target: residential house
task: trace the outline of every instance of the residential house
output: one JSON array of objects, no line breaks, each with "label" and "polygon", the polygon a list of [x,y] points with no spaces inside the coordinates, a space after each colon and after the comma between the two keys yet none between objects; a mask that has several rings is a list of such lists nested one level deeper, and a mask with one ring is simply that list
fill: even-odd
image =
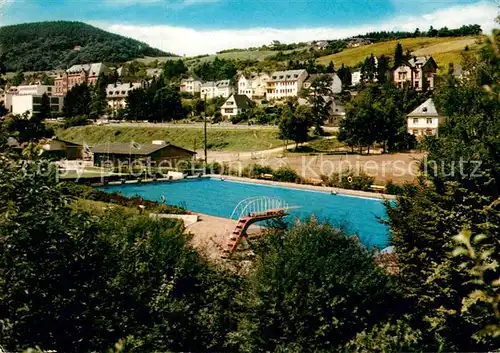
[{"label": "residential house", "polygon": [[206,82],[200,85],[200,98],[212,99],[216,97],[221,97],[228,98],[234,91],[229,79],[215,82],[213,81]]},{"label": "residential house", "polygon": [[312,48],[315,50],[323,50],[327,49],[329,42],[325,40],[320,40],[312,43]]},{"label": "residential house", "polygon": [[237,94],[232,94],[224,103],[221,108],[221,113],[224,120],[231,120],[231,118],[243,112],[250,110],[255,104],[247,95],[241,94],[243,95]]},{"label": "residential house", "polygon": [[438,127],[446,118],[442,116],[438,113],[432,98],[430,98],[422,104],[409,114],[407,116],[407,130],[409,134],[415,135],[418,139],[422,139],[424,136],[429,135],[438,136]]},{"label": "residential house", "polygon": [[353,72],[352,71],[351,78],[351,85],[354,86],[358,85],[361,81],[362,76],[361,74],[361,70],[357,70]]},{"label": "residential house", "polygon": [[238,82],[238,94],[240,95],[245,94],[249,99],[260,98],[264,98],[265,100],[266,94],[267,82],[270,77],[267,73],[253,73],[249,75],[240,75]]},{"label": "residential house", "polygon": [[152,141],[155,143],[149,144],[138,144],[133,142],[127,143],[107,143],[91,147],[92,156],[94,165],[100,166],[108,163],[114,166],[131,162],[136,163],[145,163],[160,167],[176,167],[180,161],[192,160],[196,152],[192,151],[160,141]]},{"label": "residential house", "polygon": [[366,38],[351,38],[348,43],[347,47],[350,48],[355,48],[360,46],[372,44],[371,40],[370,40]]},{"label": "residential house", "polygon": [[[13,95],[12,97],[10,110],[13,114],[17,114],[21,115],[27,112],[29,117],[30,117],[34,114],[38,113],[41,106],[42,99],[41,95],[26,94],[24,95]],[[51,113],[61,113],[63,105],[63,97],[59,96],[49,96],[50,108]]]},{"label": "residential house", "polygon": [[331,82],[330,89],[333,95],[334,94],[338,94],[342,92],[342,83],[339,77],[336,73],[329,73],[327,74],[310,74],[306,80],[304,81],[303,88],[306,89],[310,90],[310,94],[314,94],[313,90],[311,90],[311,86],[315,80],[323,76],[328,76],[331,78]]},{"label": "residential house", "polygon": [[196,79],[191,76],[192,77],[190,77],[186,79],[182,79],[180,85],[180,91],[189,93],[193,95],[196,93],[200,93],[201,91],[201,87],[202,83],[201,81]]},{"label": "residential house", "polygon": [[54,95],[64,96],[70,89],[76,85],[79,85],[86,82],[89,86],[95,84],[100,74],[104,74],[106,75],[110,73],[110,71],[108,67],[102,63],[94,63],[90,64],[84,64],[74,65],[64,72],[59,74],[55,79],[55,90]]},{"label": "residential house", "polygon": [[128,97],[128,93],[132,90],[142,87],[142,83],[119,83],[115,84],[111,84],[107,85],[106,90],[106,99],[108,107],[115,111],[119,109],[125,108],[127,103],[126,98]]},{"label": "residential house", "polygon": [[298,70],[278,71],[272,73],[267,83],[266,88],[266,95],[268,100],[275,99],[283,99],[289,97],[297,97],[301,91],[303,84],[306,79],[308,75],[307,71],[303,69]]},{"label": "residential house", "polygon": [[[339,126],[340,120],[345,119],[345,106],[340,103],[340,101],[335,100],[332,96],[323,96],[325,102],[331,102],[330,109],[330,113],[328,119],[324,123],[325,126]],[[311,106],[311,102],[305,98],[298,98],[298,104],[301,105]]]},{"label": "residential house", "polygon": [[410,86],[416,90],[428,89],[433,90],[435,85],[435,77],[438,66],[432,57],[420,56],[422,57],[413,57],[394,69],[393,76],[394,84],[401,88],[408,82]]}]

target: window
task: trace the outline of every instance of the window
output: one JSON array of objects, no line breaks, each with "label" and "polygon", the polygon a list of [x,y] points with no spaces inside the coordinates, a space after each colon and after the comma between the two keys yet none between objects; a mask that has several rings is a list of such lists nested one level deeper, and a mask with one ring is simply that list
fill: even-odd
[{"label": "window", "polygon": [[232,114],[233,113],[233,109],[225,109],[225,113],[228,114]]},{"label": "window", "polygon": [[419,81],[415,81],[414,83],[414,87],[417,88],[419,88]]},{"label": "window", "polygon": [[423,112],[427,112],[427,107],[423,107]]},{"label": "window", "polygon": [[419,130],[415,129],[413,131],[413,135],[418,135],[419,134]]},{"label": "window", "polygon": [[419,120],[418,118],[414,118],[413,121],[414,124],[418,124]]},{"label": "window", "polygon": [[298,75],[296,74],[293,76],[296,78],[298,78]]},{"label": "window", "polygon": [[427,124],[432,124],[432,120],[434,119],[430,118],[427,118]]},{"label": "window", "polygon": [[227,105],[233,105],[233,102],[231,101],[226,102]]}]

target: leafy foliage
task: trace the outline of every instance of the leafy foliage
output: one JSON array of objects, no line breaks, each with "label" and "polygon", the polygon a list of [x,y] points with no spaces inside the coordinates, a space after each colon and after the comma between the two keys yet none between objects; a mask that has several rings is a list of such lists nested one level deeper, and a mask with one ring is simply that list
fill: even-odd
[{"label": "leafy foliage", "polygon": [[282,109],[282,116],[279,125],[279,131],[280,139],[287,140],[293,140],[298,145],[299,143],[306,142],[308,138],[308,132],[313,123],[313,116],[311,108],[307,106],[300,106],[290,103]]},{"label": "leafy foliage", "polygon": [[259,255],[254,272],[250,275],[244,297],[248,310],[241,325],[238,338],[242,340],[240,351],[247,352],[284,351],[340,351],[344,344],[356,336],[356,333],[370,327],[390,314],[388,308],[396,306],[389,278],[378,268],[374,265],[372,256],[360,243],[353,239],[349,239],[342,231],[325,225],[301,224],[288,231],[280,230],[272,232],[265,237],[263,249]]},{"label": "leafy foliage", "polygon": [[[5,26],[0,29],[0,42],[4,55],[3,62],[8,71],[39,71],[59,68],[64,69],[74,64],[93,62],[123,62],[145,56],[171,56],[173,55],[153,48],[144,43],[99,29],[80,22],[55,21],[53,22],[43,22]],[[76,46],[81,46],[80,50],[74,50]]]}]

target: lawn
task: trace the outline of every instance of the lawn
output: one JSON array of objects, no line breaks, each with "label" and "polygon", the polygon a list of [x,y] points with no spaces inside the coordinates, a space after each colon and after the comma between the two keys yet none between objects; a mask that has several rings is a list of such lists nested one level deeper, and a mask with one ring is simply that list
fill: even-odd
[{"label": "lawn", "polygon": [[356,48],[346,49],[339,53],[318,58],[318,62],[326,65],[332,60],[337,68],[343,64],[347,66],[356,66],[373,53],[375,56],[386,55],[393,57],[395,46],[399,41],[402,45],[404,51],[409,50],[416,55],[432,55],[435,59],[440,68],[447,68],[450,62],[460,63],[461,59],[460,53],[464,50],[465,46],[469,46],[469,50],[475,50],[477,46],[475,37],[450,37],[434,38],[423,37],[419,38],[413,38],[377,43]]},{"label": "lawn", "polygon": [[[57,136],[61,139],[81,144],[85,143],[89,145],[94,145],[109,142],[132,142],[149,144],[154,140],[163,140],[169,143],[193,150],[198,150],[203,148],[203,129],[191,128],[137,127],[103,126],[85,126],[57,130]],[[258,129],[229,129],[225,130],[208,128],[208,146],[210,150],[231,151],[255,151],[269,149],[280,146],[284,143],[278,139],[277,131],[268,129],[256,130]]]}]

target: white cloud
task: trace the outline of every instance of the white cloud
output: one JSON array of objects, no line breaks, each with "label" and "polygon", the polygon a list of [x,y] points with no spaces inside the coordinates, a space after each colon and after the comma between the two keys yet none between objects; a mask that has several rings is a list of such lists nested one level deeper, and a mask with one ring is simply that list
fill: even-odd
[{"label": "white cloud", "polygon": [[[267,44],[274,40],[289,43],[322,39],[334,39],[343,38],[371,31],[390,30],[407,30],[411,31],[418,27],[422,30],[427,30],[429,26],[455,28],[465,24],[480,24],[484,30],[489,31],[495,26],[494,21],[497,9],[492,2],[480,2],[475,4],[451,7],[418,16],[401,16],[381,23],[352,27],[337,28],[333,27],[287,29],[267,28],[255,28],[232,30],[223,29],[217,30],[200,30],[189,28],[163,25],[153,26],[126,25],[114,24],[110,25],[96,24],[102,28],[123,35],[143,41],[162,50],[182,55],[193,55],[211,53],[224,49],[233,48],[245,48]],[[215,0],[183,0],[188,2],[209,1]]]}]

